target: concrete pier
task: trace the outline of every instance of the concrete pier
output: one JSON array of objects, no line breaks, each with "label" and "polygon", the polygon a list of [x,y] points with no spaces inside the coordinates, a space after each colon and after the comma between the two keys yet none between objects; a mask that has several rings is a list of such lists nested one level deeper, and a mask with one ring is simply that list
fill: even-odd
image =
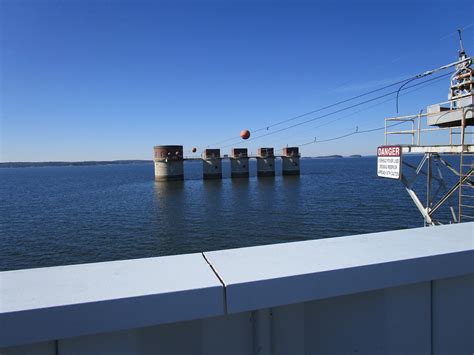
[{"label": "concrete pier", "polygon": [[299,151],[298,147],[283,147],[282,164],[282,175],[286,176],[289,175],[300,175],[300,162]]},{"label": "concrete pier", "polygon": [[249,163],[248,152],[247,148],[233,148],[231,154],[230,160],[231,164],[231,178],[249,178]]},{"label": "concrete pier", "polygon": [[154,146],[154,161],[155,177],[155,181],[169,181],[184,180],[183,155],[183,146],[179,145],[163,145],[159,146]]},{"label": "concrete pier", "polygon": [[222,179],[222,164],[220,154],[220,149],[205,149],[202,157],[203,165],[203,179]]},{"label": "concrete pier", "polygon": [[275,176],[275,163],[274,148],[259,148],[257,152],[257,176],[260,177]]}]

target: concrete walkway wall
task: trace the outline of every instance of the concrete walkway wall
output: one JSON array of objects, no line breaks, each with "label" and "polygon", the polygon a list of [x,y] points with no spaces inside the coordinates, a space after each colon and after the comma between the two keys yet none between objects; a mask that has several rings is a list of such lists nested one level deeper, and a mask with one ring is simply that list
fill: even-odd
[{"label": "concrete walkway wall", "polygon": [[425,228],[220,251],[197,254],[14,271],[0,273],[0,354],[273,354],[473,354],[474,348],[474,222],[457,225]]}]

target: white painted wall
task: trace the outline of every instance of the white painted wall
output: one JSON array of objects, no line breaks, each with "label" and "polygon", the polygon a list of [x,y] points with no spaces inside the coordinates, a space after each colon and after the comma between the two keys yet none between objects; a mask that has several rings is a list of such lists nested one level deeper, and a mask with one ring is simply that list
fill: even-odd
[{"label": "white painted wall", "polygon": [[[206,259],[199,254],[0,273],[1,298],[0,309],[0,355],[138,354],[275,354],[416,354],[453,355],[474,353],[474,223],[459,225],[426,228],[343,238],[205,253]],[[35,294],[35,287],[41,284],[48,286]],[[96,284],[98,279],[106,280],[103,285]]]},{"label": "white painted wall", "polygon": [[[474,293],[474,275],[470,275],[379,290],[250,312],[243,312],[230,315],[108,333],[62,339],[57,342],[47,342],[1,350],[1,355],[20,355],[29,354],[48,355],[133,354],[137,355],[160,354],[166,355],[177,354],[379,354],[411,354],[415,355],[432,354],[471,354],[474,349],[473,305]],[[269,317],[265,320],[259,319],[259,313]]]}]

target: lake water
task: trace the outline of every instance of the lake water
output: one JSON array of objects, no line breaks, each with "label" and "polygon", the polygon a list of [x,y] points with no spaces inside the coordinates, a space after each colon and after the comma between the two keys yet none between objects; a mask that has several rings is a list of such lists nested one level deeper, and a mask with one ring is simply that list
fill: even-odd
[{"label": "lake water", "polygon": [[[255,163],[251,164],[251,177],[247,179],[229,179],[229,162],[223,162],[224,179],[216,181],[202,181],[201,162],[187,162],[184,167],[187,178],[184,182],[154,182],[153,164],[108,165],[73,167],[0,168],[0,270],[6,270],[157,256],[341,236],[423,226],[423,220],[400,182],[376,178],[376,157],[357,158],[301,160],[301,177],[255,178]],[[419,186],[426,183],[422,178]]]}]

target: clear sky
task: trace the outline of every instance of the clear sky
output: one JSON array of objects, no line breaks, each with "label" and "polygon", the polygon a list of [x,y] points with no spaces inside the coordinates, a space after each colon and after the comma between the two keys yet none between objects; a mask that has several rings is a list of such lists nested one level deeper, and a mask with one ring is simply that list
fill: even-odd
[{"label": "clear sky", "polygon": [[[240,130],[246,128],[252,131],[456,60],[458,45],[456,29],[465,26],[464,37],[468,54],[474,54],[474,9],[472,0],[274,1],[174,1],[0,0],[1,52],[0,112],[1,116],[1,161],[27,161],[151,159],[153,144],[183,144],[185,149],[223,146],[248,147],[253,152],[259,145],[280,148],[333,137],[353,131],[382,127],[384,117],[397,115],[392,101],[346,116],[380,101],[245,143],[237,138]],[[379,131],[332,142],[307,145],[302,148],[303,155],[352,154],[374,154],[377,146],[383,143],[383,132]],[[429,104],[447,100],[449,82],[447,78],[400,98],[400,114],[415,113]],[[270,133],[286,124],[253,134]],[[237,140],[219,144],[214,143],[233,137]],[[330,111],[303,117],[308,119]],[[231,147],[224,147],[222,153],[227,153]]]}]

